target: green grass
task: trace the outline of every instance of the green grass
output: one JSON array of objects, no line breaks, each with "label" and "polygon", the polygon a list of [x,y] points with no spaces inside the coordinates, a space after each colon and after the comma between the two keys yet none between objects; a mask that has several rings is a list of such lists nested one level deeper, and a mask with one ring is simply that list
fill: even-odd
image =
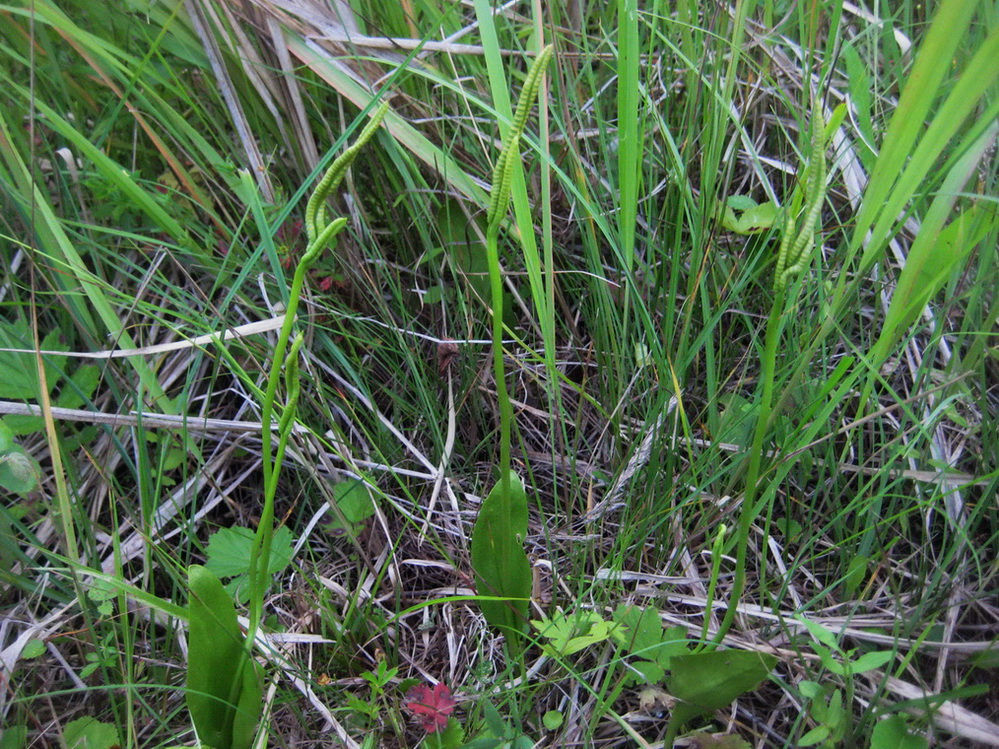
[{"label": "green grass", "polygon": [[[642,656],[598,628],[591,644],[566,653],[534,630],[522,663],[510,659],[475,604],[469,542],[480,503],[501,475],[501,413],[493,362],[487,223],[491,175],[534,53],[551,42],[556,52],[523,136],[498,244],[503,316],[501,363],[512,404],[512,464],[527,488],[531,519],[525,547],[537,576],[531,619],[564,614],[612,624],[620,604],[650,607],[693,648],[718,645],[777,656],[770,678],[721,710],[710,710],[680,730],[738,734],[751,746],[888,747],[895,728],[933,745],[994,746],[994,704],[997,554],[996,142],[999,18],[989,2],[893,3],[879,18],[824,2],[661,3],[518,3],[498,13],[490,2],[356,0],[351,21],[367,37],[415,38],[421,45],[358,47],[312,17],[216,2],[106,5],[41,0],[0,6],[0,415],[0,472],[38,465],[38,486],[20,494],[0,489],[0,747],[63,746],[84,717],[109,725],[121,747],[166,747],[196,743],[185,706],[187,566],[208,562],[212,534],[235,525],[255,529],[265,506],[260,422],[278,327],[227,341],[135,352],[280,316],[305,242],[305,203],[322,171],[354,140],[381,101],[390,112],[328,205],[348,225],[308,274],[296,329],[303,333],[297,414],[274,499],[273,520],[291,531],[296,551],[264,598],[259,631],[281,650],[255,649],[267,675],[261,745],[452,746],[419,726],[404,698],[412,684],[446,682],[459,702],[452,717],[468,741],[491,734],[515,746],[661,746],[670,739],[670,674],[642,687],[627,676]],[[775,291],[777,258],[790,206],[797,228],[815,191],[822,197],[801,270]],[[807,184],[817,106],[826,122],[845,100],[848,112],[827,143],[825,188]],[[756,234],[736,234],[722,219],[729,197],[780,207]],[[86,359],[71,354],[115,349],[129,355]]]}]

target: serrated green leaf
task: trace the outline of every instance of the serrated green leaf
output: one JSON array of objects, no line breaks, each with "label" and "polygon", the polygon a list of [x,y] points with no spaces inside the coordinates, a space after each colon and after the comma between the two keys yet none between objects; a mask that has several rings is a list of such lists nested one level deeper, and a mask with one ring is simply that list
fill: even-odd
[{"label": "serrated green leaf", "polygon": [[493,735],[497,738],[501,738],[505,737],[508,731],[508,727],[493,704],[489,700],[485,700],[482,705],[483,716],[486,726]]},{"label": "serrated green leaf", "polygon": [[96,390],[102,375],[102,369],[94,365],[80,365],[68,378],[55,401],[55,405],[65,408],[80,408],[89,400]]},{"label": "serrated green leaf", "polygon": [[468,747],[464,742],[464,731],[460,723],[453,718],[450,718],[445,729],[439,732],[427,735],[424,740],[421,746],[427,749],[459,749],[459,747]]},{"label": "serrated green leaf", "polygon": [[[232,577],[247,573],[249,568],[250,554],[254,536],[253,530],[245,527],[236,526],[222,529],[211,535],[206,552],[208,558],[205,566],[219,577]],[[287,526],[281,526],[274,532],[267,574],[273,575],[283,571],[290,562],[293,555],[292,535]]]},{"label": "serrated green leaf", "polygon": [[117,730],[114,725],[106,724],[92,717],[82,717],[68,723],[63,732],[63,739],[66,749],[112,749],[112,747],[120,746]]},{"label": "serrated green leaf", "polygon": [[351,710],[372,718],[377,712],[378,708],[358,698],[356,695],[348,694],[346,698],[346,706]]},{"label": "serrated green leaf", "polygon": [[640,608],[636,606],[623,604],[618,606],[613,615],[613,620],[623,626],[614,633],[615,639],[625,650],[629,654],[654,662],[664,669],[668,669],[671,656],[687,653],[686,630],[679,626],[664,630],[658,610],[653,607]]},{"label": "serrated green leaf", "polygon": [[607,623],[597,612],[583,610],[568,614],[559,611],[549,619],[531,622],[548,641],[543,647],[550,652],[562,656],[567,656],[610,638],[618,626]]},{"label": "serrated green leaf", "polygon": [[4,422],[15,436],[24,436],[44,432],[45,428],[44,420],[41,416],[37,416],[24,414],[9,414],[3,417]]},{"label": "serrated green leaf", "polygon": [[630,684],[658,684],[664,681],[666,673],[665,669],[657,663],[643,660],[637,660],[627,664]]},{"label": "serrated green leaf", "polygon": [[[37,399],[39,395],[38,370],[34,353],[5,352],[0,358],[0,397],[15,400]],[[34,349],[33,337],[27,322],[23,320],[12,322],[0,320],[0,348],[27,349]],[[42,356],[45,366],[46,382],[50,393],[56,388],[61,376],[61,371],[55,364],[53,357]],[[45,335],[40,345],[41,350],[65,350],[65,346],[61,343],[59,330],[54,330]]]}]

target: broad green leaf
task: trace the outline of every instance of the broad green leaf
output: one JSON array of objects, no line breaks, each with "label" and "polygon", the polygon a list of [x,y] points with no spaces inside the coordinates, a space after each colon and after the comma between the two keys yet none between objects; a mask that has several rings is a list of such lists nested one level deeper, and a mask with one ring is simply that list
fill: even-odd
[{"label": "broad green leaf", "polygon": [[739,736],[734,734],[711,734],[704,732],[698,732],[693,734],[688,738],[690,745],[694,749],[751,749],[751,745]]},{"label": "broad green leaf", "polygon": [[835,635],[829,630],[820,624],[809,619],[803,616],[794,617],[805,626],[814,639],[831,649],[837,651],[841,650]]},{"label": "broad green leaf", "polygon": [[250,749],[253,745],[262,710],[262,692],[263,676],[261,666],[251,658],[246,658],[242,670],[241,677],[242,685],[233,719],[232,741],[231,745],[232,749]]},{"label": "broad green leaf", "polygon": [[17,494],[25,494],[33,490],[39,484],[40,469],[39,464],[21,446],[15,445],[0,455],[0,487]]},{"label": "broad green leaf", "polygon": [[237,707],[241,708],[238,728],[241,740],[246,736],[246,722],[260,714],[259,696],[255,706],[245,705],[240,695],[249,685],[244,670],[255,680],[257,676],[247,664],[248,657],[231,598],[215,575],[205,567],[194,565],[189,568],[189,638],[186,701],[200,742],[216,749],[248,749],[249,744],[233,742]]},{"label": "broad green leaf", "polygon": [[742,694],[752,691],[768,676],[777,662],[774,656],[751,651],[731,650],[723,650],[675,656],[671,660],[671,673],[667,683],[668,690],[678,700],[672,718],[682,724],[697,716],[725,707]]},{"label": "broad green leaf", "polygon": [[25,645],[20,654],[20,659],[31,659],[39,657],[46,652],[46,643],[42,640],[32,639]]},{"label": "broad green leaf", "polygon": [[901,715],[894,715],[878,722],[873,731],[871,737],[870,749],[927,749],[928,743],[924,737],[910,734],[906,729],[906,721]]},{"label": "broad green leaf", "polygon": [[336,483],[332,488],[336,503],[343,517],[335,517],[331,525],[331,529],[343,529],[354,535],[361,531],[364,522],[375,514],[375,507],[369,492],[363,481],[356,480],[349,480]]},{"label": "broad green leaf", "polygon": [[849,663],[849,669],[852,674],[859,674],[882,667],[893,659],[894,655],[891,651],[877,651],[864,654],[859,658]]},{"label": "broad green leaf", "polygon": [[796,746],[805,747],[813,746],[824,741],[829,737],[831,730],[827,725],[820,725],[804,734],[798,741]]},{"label": "broad green leaf", "polygon": [[446,255],[463,275],[478,297],[483,300],[490,299],[490,287],[486,249],[482,238],[485,233],[485,229],[478,220],[478,226],[472,225],[456,199],[446,199],[436,213],[436,227],[441,237]]},{"label": "broad green leaf", "polygon": [[527,497],[521,478],[511,471],[509,477],[509,492],[504,492],[504,482],[499,480],[483,502],[473,530],[471,542],[471,560],[479,595],[503,598],[508,600],[479,600],[479,605],[488,623],[515,638],[526,630],[532,583],[531,566],[523,547],[528,525]]},{"label": "broad green leaf", "polygon": [[4,421],[0,420],[0,455],[14,446],[14,434]]},{"label": "broad green leaf", "polygon": [[27,736],[28,730],[26,725],[9,725],[3,729],[0,735],[0,749],[24,749],[27,745]]},{"label": "broad green leaf", "polygon": [[554,731],[560,728],[564,721],[564,716],[562,712],[555,710],[549,710],[543,715],[542,720],[543,724],[547,730]]}]

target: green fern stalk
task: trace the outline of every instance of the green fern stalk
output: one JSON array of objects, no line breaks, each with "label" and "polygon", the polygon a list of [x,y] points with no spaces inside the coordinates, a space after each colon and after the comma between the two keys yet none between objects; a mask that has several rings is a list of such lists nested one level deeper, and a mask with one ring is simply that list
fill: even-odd
[{"label": "green fern stalk", "polygon": [[553,54],[553,47],[549,44],[538,54],[529,72],[517,106],[516,112],[493,171],[493,181],[487,217],[486,247],[491,286],[494,373],[500,412],[500,479],[505,493],[509,491],[512,409],[506,384],[502,342],[503,322],[502,274],[499,261],[498,236],[509,202],[515,159],[519,157],[519,140],[523,132],[544,72]]},{"label": "green fern stalk", "polygon": [[[249,608],[248,649],[252,643],[261,621],[274,521],[274,503],[282,461],[293,426],[299,390],[298,369],[298,355],[303,339],[300,333],[295,339],[287,356],[285,354],[294,324],[300,297],[308,270],[347,224],[347,218],[338,218],[326,224],[326,200],[339,185],[356,156],[377,130],[388,110],[388,104],[383,104],[375,113],[354,144],[345,150],[333,163],[317,185],[307,204],[305,222],[309,244],[295,270],[284,320],[277,339],[262,405],[262,442],[261,447],[264,483],[264,501],[259,523],[251,548],[248,574]],[[278,422],[278,446],[274,452],[272,422],[279,384],[283,371],[287,399]]]},{"label": "green fern stalk", "polygon": [[[780,328],[788,287],[793,276],[801,273],[808,261],[814,244],[814,235],[826,193],[825,149],[827,142],[827,131],[820,102],[813,106],[810,162],[800,180],[804,183],[804,200],[797,197],[790,202],[774,275],[775,294],[767,324],[761,376],[762,389],[747,471],[745,489],[736,532],[736,567],[728,606],[720,627],[708,647],[713,649],[720,644],[731,627],[745,587],[747,570],[748,542],[752,523],[760,512],[756,506],[761,489],[760,482],[765,439],[773,411],[777,346],[780,339]],[[805,216],[799,228],[796,223],[794,205],[805,202]],[[836,127],[841,114],[838,110],[831,125]]]}]

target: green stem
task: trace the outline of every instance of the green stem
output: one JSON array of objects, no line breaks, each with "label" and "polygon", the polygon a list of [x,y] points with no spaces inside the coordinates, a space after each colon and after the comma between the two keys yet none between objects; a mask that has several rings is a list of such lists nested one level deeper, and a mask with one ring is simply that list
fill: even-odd
[{"label": "green stem", "polygon": [[[271,540],[273,535],[274,503],[281,462],[293,418],[297,391],[291,392],[279,425],[279,444],[277,457],[273,455],[273,412],[282,370],[286,363],[285,352],[290,338],[307,272],[323,250],[347,224],[347,218],[338,218],[322,230],[303,255],[296,269],[289,295],[288,305],[275,347],[262,406],[261,419],[262,423],[261,450],[263,470],[264,501],[258,526],[251,548],[248,573],[249,607],[248,648],[251,644],[262,619],[263,599],[269,561]],[[295,358],[301,343],[297,340],[292,349]],[[294,369],[297,374],[297,360]]]},{"label": "green stem", "polygon": [[716,588],[720,573],[720,567],[723,554],[726,531],[726,527],[723,523],[719,529],[712,547],[712,570],[706,597],[706,605],[701,637],[701,643],[707,642],[708,634]]},{"label": "green stem", "polygon": [[776,363],[776,350],[780,335],[780,321],[784,306],[785,290],[780,287],[774,300],[768,320],[762,364],[762,390],[752,446],[750,452],[745,489],[736,532],[736,561],[735,576],[727,610],[718,631],[712,640],[709,649],[715,649],[723,640],[733,623],[739,602],[745,589],[748,543],[752,524],[758,514],[755,508],[759,487],[764,442],[772,408]]},{"label": "green stem", "polygon": [[[796,200],[789,201],[787,218],[775,269],[774,284],[775,294],[765,334],[765,348],[762,360],[762,391],[746,477],[746,485],[736,533],[736,568],[728,608],[718,631],[710,644],[712,650],[721,643],[733,623],[738,605],[745,588],[749,536],[753,522],[758,515],[756,504],[759,493],[764,440],[769,428],[773,410],[776,350],[780,337],[780,321],[784,311],[786,292],[792,277],[802,271],[809,257],[825,194],[825,145],[832,130],[837,127],[843,115],[839,108],[829,124],[825,123],[820,102],[813,104],[810,163],[800,178],[799,188],[804,195],[805,213],[801,226],[796,228]],[[790,391],[785,391],[782,403]]]},{"label": "green stem", "polygon": [[509,495],[510,485],[512,408],[506,384],[502,336],[503,332],[503,285],[498,250],[498,237],[500,221],[496,219],[487,229],[486,245],[491,287],[493,355],[494,376],[500,413],[500,481],[505,495]]},{"label": "green stem", "polygon": [[491,289],[493,353],[494,376],[500,412],[500,482],[504,496],[509,496],[510,486],[512,407],[506,385],[502,343],[503,329],[503,280],[499,259],[498,238],[509,200],[515,159],[519,155],[518,145],[539,87],[542,75],[553,53],[553,48],[550,44],[540,52],[529,71],[513,120],[493,171],[493,183],[487,215],[486,247]]}]

